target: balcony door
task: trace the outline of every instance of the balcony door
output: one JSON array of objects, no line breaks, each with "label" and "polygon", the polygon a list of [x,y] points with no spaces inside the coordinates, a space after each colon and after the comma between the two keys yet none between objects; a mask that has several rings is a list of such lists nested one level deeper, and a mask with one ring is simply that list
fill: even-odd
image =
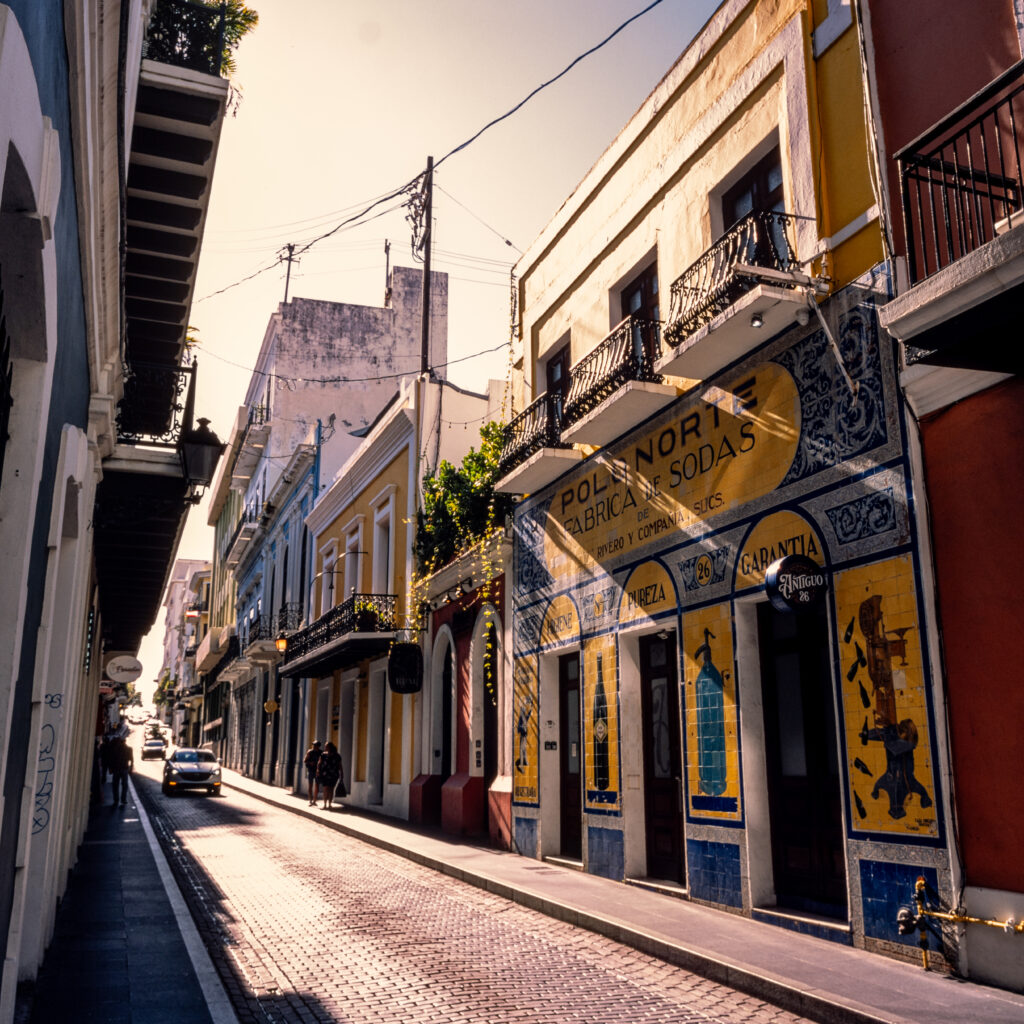
[{"label": "balcony door", "polygon": [[[727,230],[752,212],[784,212],[784,182],[779,148],[776,146],[722,195],[723,223]],[[777,261],[767,253],[762,253],[759,239],[752,237],[744,261],[752,265],[775,266]],[[789,250],[783,225],[773,222],[770,228],[770,236],[777,254],[785,254]]]},{"label": "balcony door", "polygon": [[557,416],[560,422],[564,401],[570,385],[570,346],[568,342],[555,352],[548,360],[546,364],[546,390],[554,402]]},{"label": "balcony door", "polygon": [[[653,263],[621,290],[621,308],[623,317],[634,316],[639,321],[645,321],[657,325],[660,317],[657,264]],[[635,323],[633,327],[633,349],[639,361],[649,367],[653,366],[656,354],[653,350],[654,340],[657,335],[657,326],[653,329],[645,329],[643,324]],[[640,360],[642,353],[645,358]]]}]

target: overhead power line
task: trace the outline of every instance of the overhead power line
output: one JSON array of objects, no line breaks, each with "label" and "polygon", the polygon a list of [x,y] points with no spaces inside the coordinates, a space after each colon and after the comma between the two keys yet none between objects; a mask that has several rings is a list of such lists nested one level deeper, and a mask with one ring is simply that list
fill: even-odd
[{"label": "overhead power line", "polygon": [[[653,0],[648,5],[622,23],[602,40],[575,58],[558,74],[537,86],[522,100],[503,114],[491,120],[461,144],[452,149],[433,164],[435,170],[449,158],[469,147],[488,130],[515,114],[535,96],[561,79],[579,63],[605,46],[628,26],[661,4],[664,0]],[[367,205],[359,212],[342,220],[331,229],[318,235],[300,247],[295,247],[292,257],[297,257],[307,252],[315,245],[349,226],[355,225],[368,213],[384,203],[401,196],[410,196],[402,205],[406,205],[418,190],[425,173],[421,172],[401,186],[379,197]],[[198,302],[219,295],[272,269],[283,261],[280,251],[275,261],[259,270],[195,301]]]},{"label": "overhead power line", "polygon": [[521,101],[505,113],[489,122],[463,143],[451,150],[433,164],[435,169],[450,157],[465,149],[492,127],[512,116],[536,95],[565,76],[570,70],[586,58],[602,48],[630,24],[660,4],[664,0],[654,0],[649,5],[625,21],[600,42],[581,54],[555,76],[535,88]]},{"label": "overhead power line", "polygon": [[[229,365],[249,371],[253,374],[265,377],[273,377],[278,380],[295,383],[330,384],[341,383],[360,383],[414,376],[418,371],[414,368],[404,371],[359,378],[342,376],[326,377],[311,377],[293,376],[252,368],[246,364],[235,361],[211,351],[203,350],[203,357],[209,356]],[[510,341],[503,341],[497,345],[474,353],[434,365],[434,369],[444,368],[496,352],[509,346]]]}]

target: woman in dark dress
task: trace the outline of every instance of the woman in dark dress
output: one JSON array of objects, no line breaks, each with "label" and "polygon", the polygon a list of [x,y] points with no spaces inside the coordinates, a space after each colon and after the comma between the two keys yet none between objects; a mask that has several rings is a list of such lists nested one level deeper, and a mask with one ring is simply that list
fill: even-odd
[{"label": "woman in dark dress", "polygon": [[328,741],[317,765],[317,781],[323,802],[322,809],[330,809],[332,806],[335,789],[341,777],[342,768],[340,755],[333,742]]}]

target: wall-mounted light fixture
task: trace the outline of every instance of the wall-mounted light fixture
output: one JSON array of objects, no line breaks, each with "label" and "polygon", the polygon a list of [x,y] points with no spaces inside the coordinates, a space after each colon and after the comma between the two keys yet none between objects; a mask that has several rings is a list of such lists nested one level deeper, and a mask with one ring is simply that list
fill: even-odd
[{"label": "wall-mounted light fixture", "polygon": [[763,315],[759,312],[755,312],[751,315],[750,322],[752,328],[759,329],[764,325]]},{"label": "wall-mounted light fixture", "polygon": [[275,639],[275,646],[277,651],[283,655],[286,653],[288,645],[288,639],[285,633],[282,630]]}]

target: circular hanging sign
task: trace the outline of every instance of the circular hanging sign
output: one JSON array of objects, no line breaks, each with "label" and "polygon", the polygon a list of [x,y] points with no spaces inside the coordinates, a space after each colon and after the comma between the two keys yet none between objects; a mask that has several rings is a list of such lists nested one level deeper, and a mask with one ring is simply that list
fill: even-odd
[{"label": "circular hanging sign", "polygon": [[267,699],[263,706],[266,713],[271,714],[275,712],[279,709],[279,705],[277,701],[273,699]]},{"label": "circular hanging sign", "polygon": [[106,665],[106,676],[112,681],[118,683],[125,683],[132,682],[139,678],[143,669],[142,663],[135,657],[128,655],[122,655],[112,658]]},{"label": "circular hanging sign", "polygon": [[798,554],[787,556],[777,560],[768,567],[765,576],[766,592],[773,606],[780,611],[793,611],[808,610],[821,602],[827,590],[828,578],[825,570],[808,557]]}]

